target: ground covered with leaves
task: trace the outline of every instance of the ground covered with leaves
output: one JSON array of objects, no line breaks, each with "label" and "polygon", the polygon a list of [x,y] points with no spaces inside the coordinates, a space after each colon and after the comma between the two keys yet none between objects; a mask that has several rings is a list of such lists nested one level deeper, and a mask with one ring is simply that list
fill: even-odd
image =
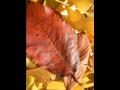
[{"label": "ground covered with leaves", "polygon": [[[37,3],[43,5],[42,9],[38,9],[40,5],[33,4],[29,5],[29,8],[33,7],[35,8],[29,9],[27,9],[27,39],[28,37],[27,42],[26,69],[26,90],[94,90],[94,1],[92,0],[31,0],[31,2]],[[45,12],[46,9],[47,13],[46,13],[41,16],[37,15]],[[67,64],[61,64],[64,60],[65,59]],[[51,14],[52,12],[51,19],[45,17],[49,17],[50,12]],[[74,61],[72,61],[74,56],[77,57]],[[70,52],[70,56],[66,57],[65,58],[63,54],[65,54],[65,56],[69,55]],[[77,79],[76,84],[73,79],[73,78]],[[77,58],[81,58],[81,59],[80,63]],[[38,25],[39,21],[41,23],[39,27]],[[52,20],[55,21],[55,20],[58,22],[51,22]],[[88,37],[89,43],[88,44],[86,37],[87,39]],[[70,75],[74,77],[66,77]],[[37,16],[37,19],[32,18]],[[50,28],[53,26],[54,30]],[[34,25],[33,22],[37,22]],[[90,48],[86,47],[90,45]],[[79,51],[80,55],[77,55]],[[34,33],[33,29],[36,30]],[[83,65],[80,64],[82,61]],[[66,76],[65,75],[67,76],[63,78],[62,76]],[[37,31],[37,29],[41,29],[39,30]],[[61,43],[59,42],[57,41],[61,41]],[[38,56],[38,54],[40,55],[42,56]],[[73,64],[69,64],[69,62],[71,63]],[[43,48],[44,50],[40,49]],[[52,50],[54,51],[49,52]],[[35,36],[32,35],[35,34]],[[44,38],[47,37],[47,39]],[[70,67],[67,66],[70,65]],[[34,9],[33,11],[31,10]],[[44,21],[43,23],[41,22]],[[61,35],[62,32],[62,37]],[[70,48],[72,47],[73,49]],[[62,55],[62,60],[61,58]]]}]

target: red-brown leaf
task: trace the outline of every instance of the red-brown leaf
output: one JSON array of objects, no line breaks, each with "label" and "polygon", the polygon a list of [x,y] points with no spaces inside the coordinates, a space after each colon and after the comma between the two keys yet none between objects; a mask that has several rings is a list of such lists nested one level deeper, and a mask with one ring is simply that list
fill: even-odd
[{"label": "red-brown leaf", "polygon": [[86,35],[84,33],[78,34],[78,35],[74,33],[74,29],[69,26],[66,22],[61,19],[59,15],[55,13],[52,9],[46,6],[44,7],[41,5],[37,3],[31,2],[27,2],[26,9],[26,54],[32,58],[32,60],[42,68],[48,70],[53,73],[58,74],[64,77],[64,82],[67,90],[70,90],[72,87],[76,82],[73,77],[74,77],[77,79],[79,79],[82,75],[86,69],[86,66],[83,64],[87,64],[89,52],[89,42]]},{"label": "red-brown leaf", "polygon": [[[78,47],[77,47],[80,59],[80,65],[78,69],[75,73],[75,75],[74,75],[77,80],[82,78],[82,77],[84,74],[86,70],[86,65],[88,62],[89,54],[90,46],[89,41],[87,37],[83,31],[81,34],[78,34]],[[66,76],[68,77],[63,77],[64,83],[65,81],[65,85],[67,89],[67,90],[71,90],[73,86],[74,86],[76,82],[75,82],[74,78],[71,78],[71,76]]]}]

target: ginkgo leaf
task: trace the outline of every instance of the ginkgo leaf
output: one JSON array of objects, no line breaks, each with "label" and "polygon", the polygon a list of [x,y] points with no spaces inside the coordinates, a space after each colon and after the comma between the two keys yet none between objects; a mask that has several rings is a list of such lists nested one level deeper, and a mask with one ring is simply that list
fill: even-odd
[{"label": "ginkgo leaf", "polygon": [[68,16],[68,12],[67,9],[68,7],[72,9],[74,12],[76,10],[76,6],[75,5],[67,6],[63,4],[60,4],[55,10],[61,14],[61,15],[65,15]]},{"label": "ginkgo leaf", "polygon": [[35,84],[34,82],[27,90],[39,90]]},{"label": "ginkgo leaf", "polygon": [[[79,0],[75,0],[71,2],[73,2],[73,5],[69,6],[68,6],[61,4],[56,8],[56,11],[60,13],[61,14],[63,19],[67,22],[75,29],[79,32],[83,32],[81,31],[85,30],[90,33],[94,36],[94,12],[91,12],[90,10],[93,9],[94,4],[93,6],[93,1],[91,0],[81,0],[77,1]],[[86,6],[83,8],[85,9],[84,12],[84,13],[79,12],[79,11],[75,5],[76,5],[75,3],[79,4],[80,2],[80,5],[77,5],[81,7]],[[90,9],[89,11],[87,11],[88,9],[85,8],[86,7],[88,8],[89,6]],[[83,4],[84,2],[85,4],[85,5]],[[86,15],[87,17],[84,16]],[[92,6],[91,8],[90,7],[91,6]],[[81,9],[82,11],[82,8]]]},{"label": "ginkgo leaf", "polygon": [[84,88],[88,88],[94,86],[94,73],[88,72],[86,73],[85,73],[82,79],[79,79],[80,83],[82,83],[82,85],[77,84],[71,89],[74,90],[79,90],[80,88],[80,90]]},{"label": "ginkgo leaf", "polygon": [[35,64],[31,61],[29,57],[26,57],[26,67],[29,68],[35,68],[36,66],[36,64]]},{"label": "ginkgo leaf", "polygon": [[76,30],[79,30],[77,31],[82,32],[84,30],[92,34],[93,37],[94,35],[94,19],[90,17],[87,17],[87,18],[83,15],[78,12],[77,10],[75,11],[74,11],[70,8],[68,7],[67,11],[68,9],[68,16],[70,20],[73,24]]},{"label": "ginkgo leaf", "polygon": [[87,12],[93,12],[94,14],[94,2],[93,4]]},{"label": "ginkgo leaf", "polygon": [[61,14],[61,15],[65,15],[68,16],[68,13],[66,8],[67,6],[63,4],[60,4],[55,10]]},{"label": "ginkgo leaf", "polygon": [[65,86],[64,85],[63,81],[55,81],[47,83],[46,90],[66,90]]},{"label": "ginkgo leaf", "polygon": [[34,68],[36,69],[31,69],[26,71],[26,75],[27,74],[35,78],[35,82],[44,83],[50,81],[55,80],[55,78],[56,76],[48,71],[40,68]]},{"label": "ginkgo leaf", "polygon": [[35,77],[32,76],[28,74],[26,74],[26,90],[37,90],[42,88],[43,87],[43,83],[37,82],[35,82]]},{"label": "ginkgo leaf", "polygon": [[70,1],[77,6],[75,7],[79,9],[77,10],[79,10],[81,14],[85,14],[83,13],[85,12],[92,6],[93,2],[93,0],[72,0]]},{"label": "ginkgo leaf", "polygon": [[55,1],[57,0],[44,0],[44,6],[48,6],[54,9],[55,9],[62,3],[57,2]]},{"label": "ginkgo leaf", "polygon": [[90,18],[86,18],[84,23],[86,23],[82,26],[83,30],[85,30],[91,34],[93,37],[94,35],[94,19],[89,17]]},{"label": "ginkgo leaf", "polygon": [[[75,10],[77,11],[74,11],[70,8],[68,6],[67,10],[68,12],[68,16],[70,20],[73,24],[76,30],[77,30],[81,32],[84,30],[82,28],[83,24],[84,19],[85,21],[85,16],[79,13],[79,11]],[[80,30],[81,30],[82,31],[80,31]]]},{"label": "ginkgo leaf", "polygon": [[69,23],[69,25],[70,25],[74,28],[75,28],[74,25],[70,20],[68,16],[64,15],[62,15],[62,19]]},{"label": "ginkgo leaf", "polygon": [[43,88],[43,83],[41,83],[35,82],[36,87],[40,90],[41,89]]},{"label": "ginkgo leaf", "polygon": [[34,77],[30,76],[31,75],[26,75],[26,89],[28,89],[34,82]]},{"label": "ginkgo leaf", "polygon": [[85,12],[86,15],[89,19],[89,17],[94,19],[94,13],[92,12]]},{"label": "ginkgo leaf", "polygon": [[82,78],[80,82],[83,83],[87,83],[91,81],[92,83],[94,80],[94,73],[90,72],[89,72],[85,73],[85,74]]}]

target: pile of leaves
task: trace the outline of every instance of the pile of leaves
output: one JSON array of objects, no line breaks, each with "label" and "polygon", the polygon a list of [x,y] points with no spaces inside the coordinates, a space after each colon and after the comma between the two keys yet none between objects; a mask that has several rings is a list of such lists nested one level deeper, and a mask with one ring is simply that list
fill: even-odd
[{"label": "pile of leaves", "polygon": [[[39,0],[30,0],[33,2],[38,4],[34,4],[28,5],[27,6],[27,29],[27,44],[26,69],[26,90],[87,90],[93,90],[94,88],[94,1],[92,0]],[[63,54],[66,56],[70,53],[70,55],[68,61],[67,61],[63,64],[62,60],[57,58],[60,58],[57,52],[56,53],[52,45],[52,44],[57,47],[59,46],[59,48],[55,48],[59,51],[60,55],[62,55],[63,59],[65,58]],[[37,15],[45,12],[46,9],[46,14],[39,17],[38,16],[40,15]],[[47,33],[48,37],[46,40],[44,32]],[[69,65],[69,61],[73,63],[68,67],[65,63]],[[37,9],[41,6],[37,5],[39,4],[43,6],[42,9]],[[53,19],[52,25],[54,29],[51,29],[51,22]],[[64,43],[62,44],[58,44],[60,40]],[[72,61],[72,57],[76,57],[74,61]],[[53,42],[49,45],[50,41],[47,39],[49,39]],[[74,48],[69,51],[69,48],[72,48],[74,45]],[[44,49],[48,50],[47,53],[42,49]],[[80,51],[80,55],[76,55],[79,53],[76,51]],[[81,58],[81,62],[76,58]],[[52,12],[51,19],[49,16]],[[69,77],[67,76],[71,75],[74,77]],[[65,47],[64,48],[61,46],[61,49],[60,45],[62,45]],[[88,51],[88,46],[90,46],[90,48]],[[61,19],[59,19],[59,16],[61,16]],[[35,16],[38,19],[34,19]],[[60,36],[60,33],[62,33],[62,36]],[[41,23],[40,26],[37,24]],[[33,25],[33,22],[37,22],[35,23]],[[50,50],[54,50],[52,51],[50,53]],[[40,41],[40,40],[44,40],[45,41]],[[87,40],[89,40],[89,44],[88,42]],[[76,66],[75,68],[72,66]],[[26,1],[29,2],[29,0]],[[83,65],[80,64],[83,63]],[[54,11],[51,10],[53,9]],[[48,60],[49,57],[49,62]],[[76,83],[73,82],[75,81]]]}]

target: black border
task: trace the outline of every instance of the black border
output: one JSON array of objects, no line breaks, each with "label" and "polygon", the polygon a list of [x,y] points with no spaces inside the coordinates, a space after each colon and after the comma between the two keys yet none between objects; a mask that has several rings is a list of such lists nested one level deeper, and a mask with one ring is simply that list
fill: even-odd
[{"label": "black border", "polygon": [[118,83],[120,79],[119,78],[119,65],[120,67],[119,58],[120,45],[119,41],[120,43],[119,35],[120,37],[119,28],[119,14],[115,12],[119,12],[117,2],[111,1],[106,1],[94,0],[95,4],[95,12],[94,14],[95,18],[94,22],[95,28],[94,27],[95,35],[94,39],[95,53],[95,61],[94,65],[95,67],[94,84],[95,90],[118,90],[119,88],[119,83]]},{"label": "black border", "polygon": [[7,90],[26,90],[26,0],[9,0],[4,2],[4,1],[5,0],[1,1],[0,14],[1,12],[1,18],[0,23],[1,21],[1,26],[0,41],[1,41],[0,45],[1,49],[0,48],[1,56],[1,63],[0,67],[1,67],[0,73],[1,79],[1,85],[0,89]]}]

